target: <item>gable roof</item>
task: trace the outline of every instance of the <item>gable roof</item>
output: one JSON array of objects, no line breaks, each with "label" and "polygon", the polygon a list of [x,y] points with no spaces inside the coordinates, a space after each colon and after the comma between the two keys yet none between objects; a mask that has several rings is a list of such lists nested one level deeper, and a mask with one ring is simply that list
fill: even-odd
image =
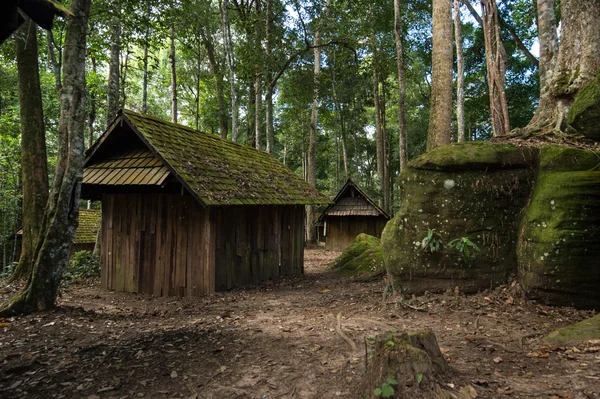
[{"label": "gable roof", "polygon": [[[109,168],[111,172],[104,172],[109,181],[120,184],[140,184],[136,179],[128,181],[135,172],[130,169],[140,169],[140,164],[136,163],[135,154],[117,156],[112,162],[104,160],[96,163],[94,156],[111,135],[123,132],[118,127],[126,124],[160,162],[160,166],[166,168],[203,206],[226,205],[301,205],[331,203],[328,199],[295,174],[283,164],[268,153],[220,138],[215,135],[199,132],[191,128],[162,120],[153,116],[122,109],[107,130],[90,149],[86,158],[84,184],[108,184],[106,179],[100,176],[97,180],[90,180],[89,174],[92,169]],[[147,184],[161,184],[151,179]],[[119,168],[129,170],[118,172]],[[161,175],[162,181],[168,175]],[[137,171],[138,175],[145,172]]]},{"label": "gable roof", "polygon": [[[382,216],[390,220],[390,216],[373,201],[349,178],[344,186],[340,189],[333,201],[322,213],[319,218],[318,222],[322,221],[328,216]],[[354,193],[358,194],[355,197]]]}]

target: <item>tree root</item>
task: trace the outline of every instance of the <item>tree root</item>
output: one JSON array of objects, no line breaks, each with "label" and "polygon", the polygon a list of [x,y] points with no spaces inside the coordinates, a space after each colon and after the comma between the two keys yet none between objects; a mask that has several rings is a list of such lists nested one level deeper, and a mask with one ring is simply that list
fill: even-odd
[{"label": "tree root", "polygon": [[338,313],[337,318],[336,331],[351,347],[354,352],[358,351],[357,350],[357,347],[355,343],[341,330],[341,313]]}]

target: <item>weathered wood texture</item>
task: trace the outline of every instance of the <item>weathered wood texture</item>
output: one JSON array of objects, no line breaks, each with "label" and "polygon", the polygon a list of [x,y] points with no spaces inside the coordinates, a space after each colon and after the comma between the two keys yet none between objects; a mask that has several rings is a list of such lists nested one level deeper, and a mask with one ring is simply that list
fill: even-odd
[{"label": "weathered wood texture", "polygon": [[365,233],[379,238],[388,220],[384,216],[374,217],[365,217],[351,216],[349,217],[330,217],[326,219],[326,249],[331,250],[345,250],[360,233]]},{"label": "weathered wood texture", "polygon": [[129,194],[103,194],[103,219],[102,286],[112,290],[167,296],[199,296],[234,287],[278,277],[298,274],[303,271],[303,259],[304,211],[302,206],[278,206],[214,207],[202,208],[196,200],[189,195],[167,194]]},{"label": "weathered wood texture", "polygon": [[216,241],[216,290],[223,290],[276,278],[301,274],[303,270],[304,221],[304,206],[244,206],[242,207],[217,207],[212,210],[217,226]]}]

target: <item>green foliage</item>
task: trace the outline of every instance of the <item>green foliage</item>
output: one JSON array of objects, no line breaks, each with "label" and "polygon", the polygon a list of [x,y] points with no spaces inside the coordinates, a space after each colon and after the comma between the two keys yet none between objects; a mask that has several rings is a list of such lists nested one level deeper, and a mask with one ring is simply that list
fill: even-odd
[{"label": "green foliage", "polygon": [[471,256],[471,251],[480,252],[480,248],[467,237],[463,237],[451,240],[446,246],[454,249],[460,253],[464,260],[469,260]]},{"label": "green foliage", "polygon": [[374,395],[378,397],[380,396],[386,398],[390,398],[395,392],[393,386],[398,385],[398,383],[396,379],[390,377],[386,379],[386,381],[382,383],[380,387],[374,389]]},{"label": "green foliage", "polygon": [[422,239],[421,244],[421,248],[426,252],[428,251],[432,253],[437,252],[443,245],[442,238],[440,234],[435,231],[435,229],[429,229],[426,237]]},{"label": "green foliage", "polygon": [[85,278],[89,278],[98,277],[100,274],[100,265],[98,257],[93,255],[94,254],[90,251],[85,250],[74,253],[63,276],[65,280],[75,280]]}]

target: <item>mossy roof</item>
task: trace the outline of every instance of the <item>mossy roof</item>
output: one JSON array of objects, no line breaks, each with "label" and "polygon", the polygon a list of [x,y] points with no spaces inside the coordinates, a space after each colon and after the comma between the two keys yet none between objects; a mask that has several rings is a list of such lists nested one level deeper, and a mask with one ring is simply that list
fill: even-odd
[{"label": "mossy roof", "polygon": [[337,216],[341,217],[346,216],[382,216],[390,220],[390,216],[381,208],[356,184],[349,178],[343,187],[339,191],[333,201],[321,214],[318,219],[319,224],[328,216]]},{"label": "mossy roof", "polygon": [[203,133],[182,125],[165,121],[153,116],[142,114],[123,109],[104,134],[90,150],[87,159],[87,164],[109,135],[123,132],[118,127],[127,123],[136,134],[164,164],[186,189],[205,206],[234,205],[301,205],[330,203],[329,199],[313,188],[270,154],[245,145],[222,139],[216,135]]},{"label": "mossy roof", "polygon": [[75,244],[91,243],[95,243],[97,238],[98,230],[100,224],[101,214],[100,210],[86,209],[79,209],[79,224],[74,237],[73,242]]},{"label": "mossy roof", "polygon": [[[79,222],[73,241],[74,244],[86,244],[95,243],[96,241],[101,219],[101,211],[93,209],[79,209]],[[20,236],[24,233],[21,228],[16,234]]]}]

